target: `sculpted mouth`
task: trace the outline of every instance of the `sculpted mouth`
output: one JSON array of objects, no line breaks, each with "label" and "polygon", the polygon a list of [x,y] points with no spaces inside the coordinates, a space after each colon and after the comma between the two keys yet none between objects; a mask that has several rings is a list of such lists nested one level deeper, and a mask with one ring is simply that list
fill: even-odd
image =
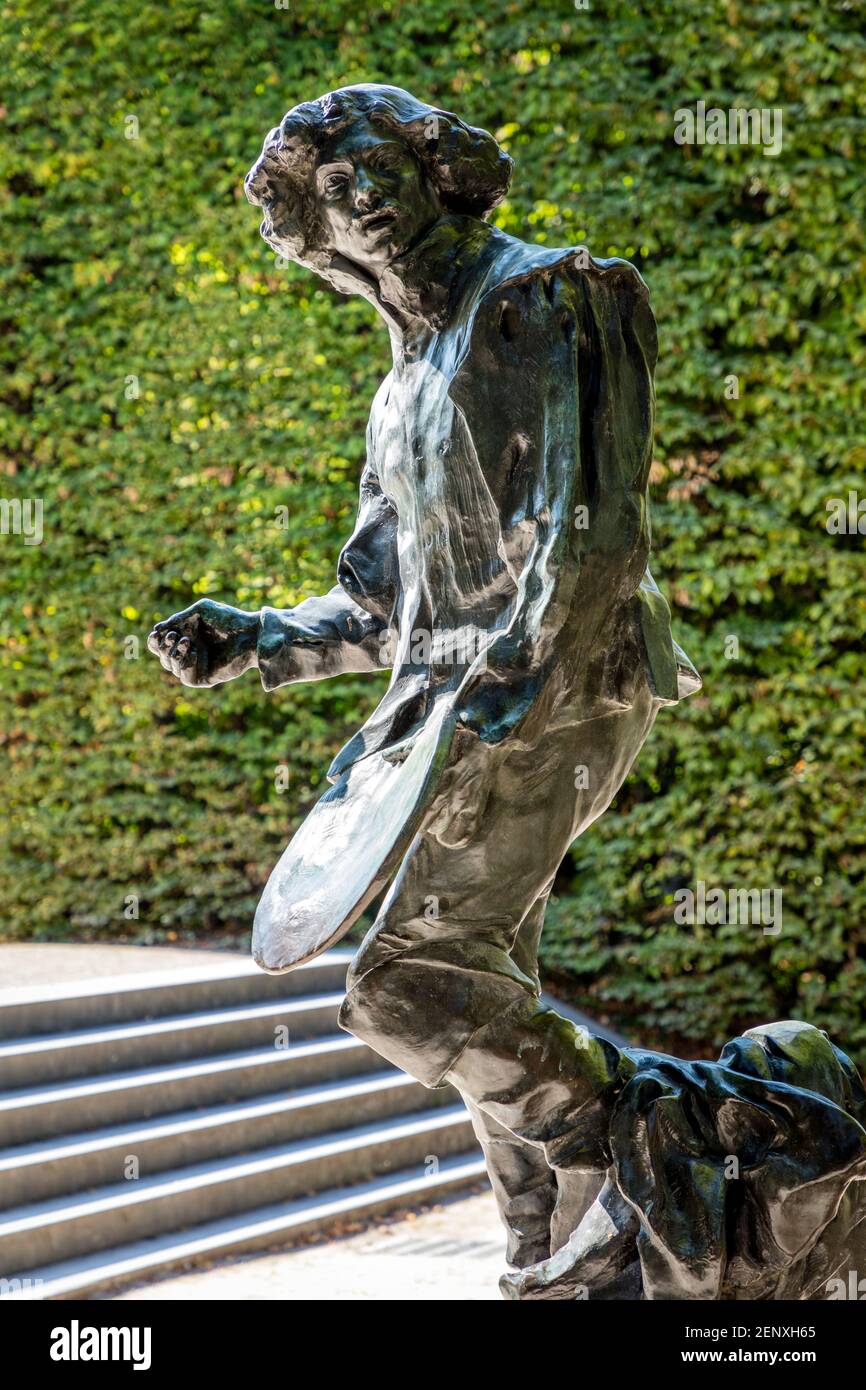
[{"label": "sculpted mouth", "polygon": [[395,208],[386,208],[377,210],[364,216],[360,220],[360,225],[363,231],[367,232],[379,230],[393,223],[398,215]]}]

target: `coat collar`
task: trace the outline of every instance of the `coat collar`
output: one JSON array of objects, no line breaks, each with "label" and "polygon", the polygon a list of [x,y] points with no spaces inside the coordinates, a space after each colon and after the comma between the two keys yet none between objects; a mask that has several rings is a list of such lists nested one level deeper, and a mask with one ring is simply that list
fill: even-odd
[{"label": "coat collar", "polygon": [[486,223],[472,217],[452,215],[443,218],[432,227],[420,242],[402,256],[393,261],[379,279],[380,307],[385,317],[396,319],[401,334],[410,338],[426,332],[439,332],[448,320],[468,281],[476,279],[489,258],[488,253],[494,232]]}]

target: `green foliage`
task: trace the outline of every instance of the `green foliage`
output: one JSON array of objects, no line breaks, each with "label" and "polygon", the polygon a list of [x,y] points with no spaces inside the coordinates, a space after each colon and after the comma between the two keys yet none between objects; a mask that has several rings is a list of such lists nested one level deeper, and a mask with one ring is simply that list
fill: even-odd
[{"label": "green foliage", "polygon": [[[259,890],[287,835],[319,793],[330,756],[376,702],[382,683],[351,678],[264,695],[252,675],[214,691],[188,691],[163,674],[143,646],[150,625],[203,593],[248,607],[287,604],[327,587],[353,516],[369,401],[388,364],[387,338],[369,305],[341,299],[306,272],[276,268],[240,187],[265,133],[291,104],[350,81],[394,81],[498,133],[518,163],[513,189],[496,220],[517,235],[634,259],[649,282],[660,329],[654,571],[673,602],[676,635],[704,674],[705,692],[662,716],[614,810],[577,843],[559,883],[546,934],[545,965],[586,1006],[639,1037],[702,1051],[742,1027],[772,1017],[807,1017],[866,1056],[863,639],[866,615],[862,537],[827,534],[826,500],[863,486],[866,45],[860,3],[591,0],[589,11],[562,0],[293,0],[286,10],[265,1],[53,4],[0,0],[5,137],[2,148],[2,496],[44,499],[44,543],[2,534],[0,642],[8,831],[0,873],[6,938],[223,936],[246,931]],[[784,889],[784,929],[774,938],[757,926],[681,927],[673,921],[673,892],[696,883]],[[679,146],[673,139],[675,109],[713,105],[782,108],[785,146],[777,158],[754,146]],[[287,795],[274,785],[278,765],[291,773]],[[139,919],[123,915],[129,894],[139,896]],[[725,379],[739,377],[739,398],[726,399]],[[274,524],[279,506],[289,506],[289,529]]]}]

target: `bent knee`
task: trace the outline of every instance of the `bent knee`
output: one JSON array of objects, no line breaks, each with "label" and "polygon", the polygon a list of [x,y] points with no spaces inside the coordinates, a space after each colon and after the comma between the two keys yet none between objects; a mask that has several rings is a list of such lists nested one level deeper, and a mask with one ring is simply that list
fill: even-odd
[{"label": "bent knee", "polygon": [[430,1088],[439,1086],[451,1060],[451,1049],[433,1020],[425,1017],[402,992],[400,973],[386,963],[367,971],[360,978],[347,981],[347,991],[338,1015],[339,1026],[364,1042],[384,1058]]},{"label": "bent knee", "polygon": [[538,1007],[532,983],[504,953],[481,943],[452,942],[426,943],[407,951],[394,953],[369,968],[362,954],[352,967],[339,1017],[340,1026],[363,1040],[386,1058],[429,1086],[439,1086],[475,1032],[518,1003]]}]

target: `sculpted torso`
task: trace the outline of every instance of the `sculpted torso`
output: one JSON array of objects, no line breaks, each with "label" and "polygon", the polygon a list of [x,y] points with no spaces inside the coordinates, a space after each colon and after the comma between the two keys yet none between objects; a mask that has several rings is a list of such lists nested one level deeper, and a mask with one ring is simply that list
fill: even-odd
[{"label": "sculpted torso", "polygon": [[513,566],[499,548],[499,517],[480,470],[472,439],[448,392],[451,376],[438,365],[437,359],[448,359],[451,342],[445,334],[445,351],[391,372],[376,397],[370,419],[370,464],[395,512],[397,524],[397,552],[403,598],[397,664],[424,659],[425,634],[430,634],[434,666],[455,667],[452,653],[477,651],[507,619],[508,605],[516,590]]}]

